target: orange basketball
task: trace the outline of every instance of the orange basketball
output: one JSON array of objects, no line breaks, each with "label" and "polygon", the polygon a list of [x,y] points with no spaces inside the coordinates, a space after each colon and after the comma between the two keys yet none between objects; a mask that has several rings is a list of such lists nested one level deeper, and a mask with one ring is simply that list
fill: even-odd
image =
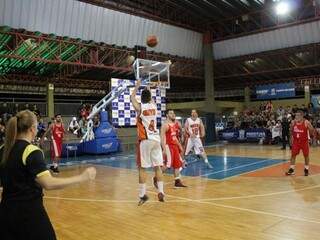
[{"label": "orange basketball", "polygon": [[155,47],[158,43],[158,40],[156,36],[154,35],[149,35],[147,38],[146,42],[147,46],[151,47]]}]

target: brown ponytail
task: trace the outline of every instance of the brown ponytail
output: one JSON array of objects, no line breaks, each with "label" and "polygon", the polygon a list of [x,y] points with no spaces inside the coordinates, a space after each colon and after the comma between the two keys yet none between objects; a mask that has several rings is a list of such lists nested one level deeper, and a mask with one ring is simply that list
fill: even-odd
[{"label": "brown ponytail", "polygon": [[6,126],[6,128],[4,146],[3,154],[1,164],[5,164],[8,161],[9,155],[16,141],[17,135],[18,134],[22,133],[27,132],[28,129],[32,127],[32,126],[36,121],[36,116],[31,111],[27,110],[17,113],[15,117],[10,118]]},{"label": "brown ponytail", "polygon": [[5,164],[8,159],[9,154],[16,140],[17,130],[17,117],[13,117],[11,118],[10,118],[6,126],[5,138],[4,145],[3,155],[1,164]]}]

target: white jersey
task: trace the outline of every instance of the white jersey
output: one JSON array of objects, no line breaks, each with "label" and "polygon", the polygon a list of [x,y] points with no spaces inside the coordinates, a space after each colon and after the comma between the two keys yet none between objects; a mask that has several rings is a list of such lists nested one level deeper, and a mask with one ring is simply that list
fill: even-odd
[{"label": "white jersey", "polygon": [[141,102],[141,112],[139,117],[138,118],[137,126],[138,130],[138,136],[139,140],[143,140],[147,139],[152,140],[159,142],[160,142],[160,138],[159,131],[157,128],[157,107],[154,103],[150,103],[142,104]]},{"label": "white jersey", "polygon": [[188,118],[187,120],[188,124],[188,130],[187,128],[188,134],[192,133],[198,138],[200,138],[200,130],[201,120],[200,118],[196,118],[194,121],[192,118]]}]

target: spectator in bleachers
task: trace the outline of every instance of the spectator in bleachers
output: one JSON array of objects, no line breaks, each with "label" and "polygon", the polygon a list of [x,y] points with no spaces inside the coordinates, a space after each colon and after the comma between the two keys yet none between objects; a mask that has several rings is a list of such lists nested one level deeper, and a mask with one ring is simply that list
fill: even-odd
[{"label": "spectator in bleachers", "polygon": [[90,114],[93,108],[93,104],[90,104],[88,108],[88,110],[89,114]]},{"label": "spectator in bleachers", "polygon": [[308,113],[311,117],[312,116],[314,115],[316,111],[315,110],[312,102],[311,101],[308,105],[307,110],[308,108]]},{"label": "spectator in bleachers", "polygon": [[93,121],[93,126],[94,130],[98,128],[100,125],[100,115],[98,114],[94,116]]},{"label": "spectator in bleachers", "polygon": [[281,138],[281,123],[280,121],[274,122],[276,121],[272,121],[271,134],[272,132],[272,144],[278,144],[280,142]]},{"label": "spectator in bleachers", "polygon": [[298,110],[298,108],[296,104],[294,104],[292,109],[292,113],[295,114]]},{"label": "spectator in bleachers", "polygon": [[86,117],[83,116],[79,122],[80,130],[81,130],[80,133],[81,131],[81,136],[85,135],[87,131],[87,122]]},{"label": "spectator in bleachers", "polygon": [[27,103],[26,103],[23,108],[22,110],[30,110],[29,104]]},{"label": "spectator in bleachers", "polygon": [[41,116],[40,111],[37,107],[37,106],[35,103],[32,107],[32,112],[37,116]]},{"label": "spectator in bleachers", "polygon": [[265,105],[262,103],[261,103],[259,108],[260,112],[266,111],[265,110]]},{"label": "spectator in bleachers", "polygon": [[291,113],[292,113],[292,109],[291,106],[287,106],[286,111],[285,110],[286,114]]},{"label": "spectator in bleachers", "polygon": [[88,107],[87,105],[83,104],[83,106],[80,111],[80,116],[82,120],[83,117],[87,118],[89,114]]},{"label": "spectator in bleachers", "polygon": [[284,117],[285,113],[285,111],[281,105],[277,110],[277,115],[282,119]]},{"label": "spectator in bleachers", "polygon": [[80,130],[80,126],[78,122],[76,117],[73,117],[69,125],[68,130],[71,133],[78,136],[78,138],[81,134]]},{"label": "spectator in bleachers", "polygon": [[81,111],[82,113],[83,109],[85,109],[86,105],[84,104],[80,104],[82,105],[78,108],[78,113],[80,117],[81,115]]},{"label": "spectator in bleachers", "polygon": [[39,118],[38,122],[38,126],[37,128],[38,132],[37,134],[37,138],[41,139],[42,138],[44,133],[46,132],[46,128],[44,122],[42,118]]},{"label": "spectator in bleachers", "polygon": [[271,101],[272,100],[268,101],[268,103],[266,105],[266,111],[268,112],[272,112],[273,110],[273,105]]},{"label": "spectator in bleachers", "polygon": [[20,107],[18,103],[14,103],[16,104],[14,105],[12,110],[12,114],[15,115],[20,111]]},{"label": "spectator in bleachers", "polygon": [[9,120],[10,116],[9,111],[10,113],[10,110],[7,103],[5,102],[4,102],[1,107],[0,111],[1,113],[0,117],[2,118],[4,122],[7,122]]},{"label": "spectator in bleachers", "polygon": [[303,111],[305,117],[306,116],[308,115],[308,108],[304,105],[306,104],[302,104],[301,110]]},{"label": "spectator in bleachers", "polygon": [[286,145],[288,144],[290,148],[290,132],[291,116],[289,113],[288,115],[283,117],[281,123],[282,139],[282,150],[284,150],[286,149]]}]

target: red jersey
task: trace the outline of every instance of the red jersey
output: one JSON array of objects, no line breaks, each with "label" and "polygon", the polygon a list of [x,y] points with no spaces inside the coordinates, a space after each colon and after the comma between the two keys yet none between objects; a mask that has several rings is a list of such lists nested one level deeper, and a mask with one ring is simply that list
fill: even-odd
[{"label": "red jersey", "polygon": [[64,129],[63,124],[61,123],[59,124],[53,124],[52,132],[52,136],[55,141],[61,141],[61,143],[64,135],[65,130],[64,132]]},{"label": "red jersey", "polygon": [[178,121],[176,121],[175,124],[176,132],[176,136],[179,142],[181,141],[181,130],[180,125]]},{"label": "red jersey", "polygon": [[176,145],[178,144],[177,133],[177,123],[173,123],[175,124],[168,124],[169,128],[166,132],[166,144],[169,145]]},{"label": "red jersey", "polygon": [[308,135],[309,137],[308,131],[308,127],[306,125],[305,119],[303,122],[300,122],[294,121],[292,133],[293,138],[294,142],[308,142]]}]

